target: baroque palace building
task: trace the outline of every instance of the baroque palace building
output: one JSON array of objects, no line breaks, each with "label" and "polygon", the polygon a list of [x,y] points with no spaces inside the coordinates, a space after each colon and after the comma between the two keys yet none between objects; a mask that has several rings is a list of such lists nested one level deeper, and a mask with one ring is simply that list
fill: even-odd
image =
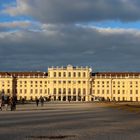
[{"label": "baroque palace building", "polygon": [[91,68],[87,67],[74,67],[70,65],[66,67],[52,67],[48,68],[48,72],[0,72],[0,94],[7,96],[17,96],[17,99],[23,99],[29,100],[42,97],[48,98],[54,101],[92,101],[96,100],[103,99],[110,101],[140,101],[140,73],[132,72],[103,72],[93,73]]}]

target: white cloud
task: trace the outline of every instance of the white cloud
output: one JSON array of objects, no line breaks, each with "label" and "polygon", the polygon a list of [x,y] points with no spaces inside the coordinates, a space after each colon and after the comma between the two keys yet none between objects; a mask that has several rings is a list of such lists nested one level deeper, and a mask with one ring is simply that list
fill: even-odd
[{"label": "white cloud", "polygon": [[11,6],[4,8],[6,9],[1,12],[6,13],[7,13],[11,15],[12,16],[14,16],[22,14],[26,14],[26,10],[27,11],[27,13],[30,8],[28,4],[27,0],[16,0],[16,6]]},{"label": "white cloud", "polygon": [[30,26],[31,26],[32,23],[29,21],[14,21],[12,22],[1,22],[0,24],[0,28],[26,28]]}]

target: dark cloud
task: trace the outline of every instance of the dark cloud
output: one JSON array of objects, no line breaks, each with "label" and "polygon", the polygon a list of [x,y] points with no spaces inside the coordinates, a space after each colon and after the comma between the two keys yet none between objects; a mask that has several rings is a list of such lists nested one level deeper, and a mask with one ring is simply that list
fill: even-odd
[{"label": "dark cloud", "polygon": [[139,38],[140,34],[140,31],[133,30],[115,29],[101,29],[89,27],[86,28],[84,27],[69,25],[43,25],[40,31],[37,32],[33,31],[20,31],[9,33],[1,32],[0,37],[0,71],[5,71],[9,70],[18,71],[36,70],[47,71],[47,66],[54,66],[58,65],[58,66],[70,64],[77,65],[81,65],[85,66],[87,65],[92,66],[95,70],[104,71],[140,71],[140,64],[139,60],[140,58],[139,54],[140,50],[140,42]]},{"label": "dark cloud", "polygon": [[69,23],[86,22],[97,21],[106,20],[110,20],[131,21],[139,21],[140,19],[140,11],[139,9],[140,5],[140,1],[138,0],[40,0],[42,1],[36,0],[17,0],[17,7],[8,7],[5,11],[5,12],[10,14],[11,15],[26,15],[31,16],[39,21],[47,23]]},{"label": "dark cloud", "polygon": [[0,23],[0,71],[19,71],[38,70],[47,71],[48,66],[58,66],[70,64],[76,65],[91,66],[97,71],[140,71],[140,64],[139,60],[140,58],[139,54],[140,50],[140,31],[131,29],[111,29],[107,28],[105,29],[93,27],[83,26],[81,25],[89,25],[86,23],[94,21],[112,20],[114,21],[119,20],[124,22],[131,21],[140,21],[140,11],[139,13],[140,1],[138,0],[69,0],[17,0],[17,4],[16,7],[10,6],[6,7],[0,14],[7,13],[13,16],[25,15],[31,18],[36,19],[35,21],[12,22]]}]

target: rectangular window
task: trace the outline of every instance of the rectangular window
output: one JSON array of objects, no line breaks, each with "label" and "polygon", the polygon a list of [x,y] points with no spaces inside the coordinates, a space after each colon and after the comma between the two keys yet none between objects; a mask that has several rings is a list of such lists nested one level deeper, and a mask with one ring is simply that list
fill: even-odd
[{"label": "rectangular window", "polygon": [[56,77],[56,72],[54,72],[54,77]]},{"label": "rectangular window", "polygon": [[86,94],[86,90],[87,89],[83,88],[83,94]]},{"label": "rectangular window", "polygon": [[69,72],[68,75],[68,77],[71,77],[71,72]]},{"label": "rectangular window", "polygon": [[83,77],[86,77],[86,73],[84,71],[83,73]]},{"label": "rectangular window", "polygon": [[33,89],[31,89],[30,91],[31,95],[33,93]]},{"label": "rectangular window", "polygon": [[73,89],[73,94],[76,94],[76,88]]},{"label": "rectangular window", "polygon": [[10,89],[7,89],[7,93],[10,93]]},{"label": "rectangular window", "polygon": [[66,94],[66,88],[64,88],[63,91],[64,94]]},{"label": "rectangular window", "polygon": [[78,81],[78,84],[82,83],[80,82],[82,81]]},{"label": "rectangular window", "polygon": [[47,89],[45,89],[45,94],[47,94]]},{"label": "rectangular window", "polygon": [[113,90],[113,94],[115,94],[115,90]]},{"label": "rectangular window", "polygon": [[71,89],[69,87],[68,91],[69,95],[71,93]]},{"label": "rectangular window", "polygon": [[66,72],[65,73],[64,71],[63,76],[66,77]]},{"label": "rectangular window", "polygon": [[58,91],[59,94],[61,94],[61,88],[59,88]]},{"label": "rectangular window", "polygon": [[38,90],[36,88],[35,91],[36,95],[38,92]]},{"label": "rectangular window", "polygon": [[107,94],[109,94],[109,90],[107,90]]},{"label": "rectangular window", "polygon": [[76,77],[76,73],[74,71],[73,76]]},{"label": "rectangular window", "polygon": [[61,72],[59,72],[59,77],[61,77]]},{"label": "rectangular window", "polygon": [[56,89],[55,87],[53,92],[54,92],[55,95],[56,93]]},{"label": "rectangular window", "polygon": [[120,94],[120,90],[118,90],[118,94]]},{"label": "rectangular window", "polygon": [[78,73],[78,77],[81,77],[81,73],[79,71]]},{"label": "rectangular window", "polygon": [[78,88],[78,94],[81,94],[81,90],[82,89]]},{"label": "rectangular window", "polygon": [[102,94],[104,94],[104,90],[102,90]]}]

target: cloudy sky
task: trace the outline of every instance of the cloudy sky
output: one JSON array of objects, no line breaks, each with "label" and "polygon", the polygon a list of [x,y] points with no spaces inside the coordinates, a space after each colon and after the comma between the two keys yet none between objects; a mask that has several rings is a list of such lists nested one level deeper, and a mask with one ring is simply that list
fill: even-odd
[{"label": "cloudy sky", "polygon": [[0,0],[0,71],[47,71],[47,68],[51,66],[65,66],[69,64],[76,66],[91,66],[94,71],[140,71],[140,4],[140,0]]}]

